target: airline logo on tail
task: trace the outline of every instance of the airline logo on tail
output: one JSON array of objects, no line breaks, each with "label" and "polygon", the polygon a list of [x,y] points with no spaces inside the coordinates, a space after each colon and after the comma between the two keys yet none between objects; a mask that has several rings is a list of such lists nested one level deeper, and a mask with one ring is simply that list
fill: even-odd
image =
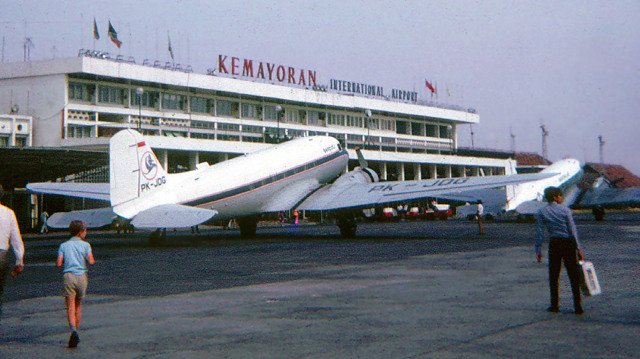
[{"label": "airline logo on tail", "polygon": [[151,152],[147,151],[142,155],[141,160],[140,166],[141,172],[144,178],[148,180],[152,180],[156,177],[158,170],[158,166],[153,157]]},{"label": "airline logo on tail", "polygon": [[[140,192],[145,192],[166,184],[166,176],[162,176],[157,178],[159,170],[159,166],[155,157],[151,150],[146,150],[140,158],[139,167],[140,172],[142,176],[140,183]],[[146,142],[142,141],[137,143],[138,148],[146,146]]]}]

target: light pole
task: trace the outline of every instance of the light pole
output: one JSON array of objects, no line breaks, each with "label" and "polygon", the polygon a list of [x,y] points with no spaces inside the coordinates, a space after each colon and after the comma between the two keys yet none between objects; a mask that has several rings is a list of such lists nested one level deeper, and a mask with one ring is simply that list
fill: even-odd
[{"label": "light pole", "polygon": [[276,107],[277,129],[277,136],[276,143],[280,143],[280,127],[279,125],[280,121],[280,117],[283,111],[283,110],[282,106],[278,105]]},{"label": "light pole", "polygon": [[142,96],[144,92],[144,89],[140,87],[139,86],[136,90],[136,94],[138,95],[139,109],[139,114],[138,127],[137,125],[138,131],[141,131],[141,110]]}]

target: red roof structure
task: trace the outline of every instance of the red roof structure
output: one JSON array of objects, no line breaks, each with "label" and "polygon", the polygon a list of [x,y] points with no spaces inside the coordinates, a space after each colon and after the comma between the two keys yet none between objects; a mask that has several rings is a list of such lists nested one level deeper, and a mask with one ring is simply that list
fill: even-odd
[{"label": "red roof structure", "polygon": [[514,153],[514,159],[516,160],[519,167],[544,167],[548,166],[552,163],[540,155],[535,153],[528,153],[520,152],[518,153]]},{"label": "red roof structure", "polygon": [[610,182],[611,182],[613,187],[618,188],[640,187],[640,178],[621,165],[616,165],[596,163],[586,163],[583,168],[584,170],[584,175],[582,181],[579,185],[580,188],[590,188],[593,183],[598,177],[603,176]]}]

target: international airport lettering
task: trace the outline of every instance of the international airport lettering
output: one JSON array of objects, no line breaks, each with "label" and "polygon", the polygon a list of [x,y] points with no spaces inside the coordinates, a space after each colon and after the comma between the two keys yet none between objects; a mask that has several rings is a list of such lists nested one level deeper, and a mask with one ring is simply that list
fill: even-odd
[{"label": "international airport lettering", "polygon": [[141,190],[142,192],[156,188],[166,184],[166,176],[163,176],[151,181],[141,184]]},{"label": "international airport lettering", "polygon": [[[362,95],[387,98],[386,97],[383,87],[374,85],[350,81],[331,79],[329,88],[334,91],[346,93],[360,94]],[[415,91],[409,91],[396,89],[392,89],[390,97],[391,99],[412,102],[417,102],[418,98],[418,93]]]},{"label": "international airport lettering", "polygon": [[253,60],[227,56],[223,55],[219,55],[218,64],[218,72],[221,74],[246,77],[291,84],[296,84],[306,86],[316,86],[316,71],[297,69],[292,67],[280,65],[259,61],[254,62]]},{"label": "international airport lettering", "polygon": [[417,102],[417,92],[413,91],[409,91],[394,89],[392,89],[391,96],[392,99],[394,99],[412,102]]},{"label": "international airport lettering", "polygon": [[330,89],[341,92],[353,93],[367,95],[371,96],[384,97],[384,91],[383,87],[379,86],[365,84],[356,82],[330,79]]}]

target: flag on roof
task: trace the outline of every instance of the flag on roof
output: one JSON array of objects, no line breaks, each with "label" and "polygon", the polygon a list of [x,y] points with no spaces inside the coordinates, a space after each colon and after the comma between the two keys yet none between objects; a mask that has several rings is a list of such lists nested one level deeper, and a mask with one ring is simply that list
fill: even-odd
[{"label": "flag on roof", "polygon": [[109,20],[109,25],[108,34],[112,42],[113,42],[119,49],[122,43],[122,42],[118,40],[116,31],[112,25],[110,21]]},{"label": "flag on roof", "polygon": [[100,38],[100,37],[97,25],[95,18],[94,19],[94,25],[93,32],[93,36],[95,40],[99,40]]},{"label": "flag on roof", "polygon": [[425,79],[426,88],[430,90],[432,93],[433,94],[437,93],[436,92],[436,88],[429,82]]},{"label": "flag on roof", "polygon": [[170,56],[172,60],[173,62],[174,60],[174,56],[173,54],[170,38],[168,34],[168,49]]}]

